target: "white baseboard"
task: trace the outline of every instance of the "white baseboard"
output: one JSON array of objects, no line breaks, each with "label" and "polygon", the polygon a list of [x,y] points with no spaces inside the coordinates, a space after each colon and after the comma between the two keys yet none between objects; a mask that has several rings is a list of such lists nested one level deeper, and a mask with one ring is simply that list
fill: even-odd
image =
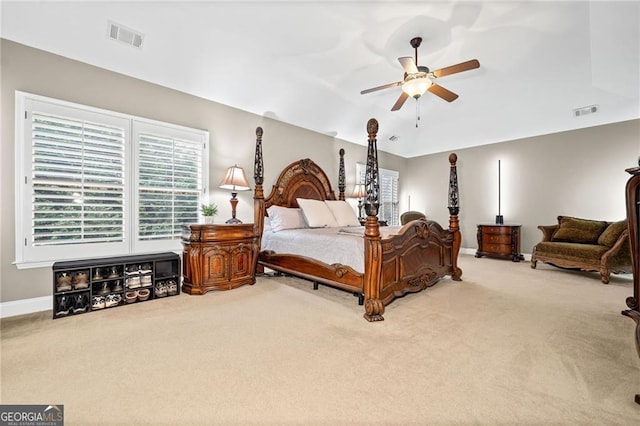
[{"label": "white baseboard", "polygon": [[4,318],[9,317],[43,311],[51,310],[53,302],[52,296],[45,296],[34,298],[0,303],[0,318]]}]

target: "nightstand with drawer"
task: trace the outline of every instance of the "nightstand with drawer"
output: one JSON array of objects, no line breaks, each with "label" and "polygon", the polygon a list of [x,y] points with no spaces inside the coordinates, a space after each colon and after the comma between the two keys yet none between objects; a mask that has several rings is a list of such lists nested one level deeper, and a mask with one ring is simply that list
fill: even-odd
[{"label": "nightstand with drawer", "polygon": [[478,250],[474,256],[479,258],[483,256],[507,259],[517,262],[525,259],[520,250],[520,241],[521,225],[491,224],[479,224],[477,231]]}]

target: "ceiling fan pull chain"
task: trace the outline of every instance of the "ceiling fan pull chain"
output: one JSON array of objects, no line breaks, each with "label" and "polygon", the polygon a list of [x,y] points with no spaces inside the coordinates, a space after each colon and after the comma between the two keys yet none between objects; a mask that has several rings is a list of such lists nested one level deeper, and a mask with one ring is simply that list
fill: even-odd
[{"label": "ceiling fan pull chain", "polygon": [[418,128],[418,121],[420,120],[419,105],[418,99],[416,99],[416,128]]}]

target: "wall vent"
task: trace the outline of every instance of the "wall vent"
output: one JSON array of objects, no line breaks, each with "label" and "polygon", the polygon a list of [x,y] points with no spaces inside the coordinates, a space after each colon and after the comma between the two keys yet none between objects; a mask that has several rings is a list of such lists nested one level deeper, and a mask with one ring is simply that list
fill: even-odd
[{"label": "wall vent", "polygon": [[110,39],[124,43],[139,49],[143,46],[144,35],[141,33],[114,22],[108,21],[107,35]]},{"label": "wall vent", "polygon": [[573,112],[574,117],[578,117],[589,114],[595,113],[599,110],[599,106],[597,105],[589,105],[591,106],[581,107],[583,108],[574,109]]}]

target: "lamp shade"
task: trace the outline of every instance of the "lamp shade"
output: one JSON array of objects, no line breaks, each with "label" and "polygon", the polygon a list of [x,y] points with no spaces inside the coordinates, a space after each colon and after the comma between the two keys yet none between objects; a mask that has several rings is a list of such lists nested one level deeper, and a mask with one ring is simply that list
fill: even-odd
[{"label": "lamp shade", "polygon": [[220,188],[235,191],[242,191],[250,189],[249,184],[244,171],[241,167],[235,165],[228,168],[220,184]]},{"label": "lamp shade", "polygon": [[433,83],[428,77],[417,77],[419,78],[414,78],[407,81],[402,84],[402,90],[410,96],[417,99],[425,93]]},{"label": "lamp shade", "polygon": [[363,184],[356,184],[354,188],[354,190],[351,196],[354,198],[362,198],[366,196],[366,192],[365,185]]}]

